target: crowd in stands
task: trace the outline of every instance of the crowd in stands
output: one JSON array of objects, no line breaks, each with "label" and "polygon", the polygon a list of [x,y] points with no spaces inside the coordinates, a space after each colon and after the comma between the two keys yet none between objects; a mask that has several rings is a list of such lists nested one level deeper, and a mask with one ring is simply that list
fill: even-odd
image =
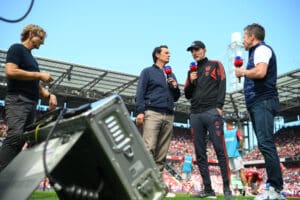
[{"label": "crowd in stands", "polygon": [[6,136],[8,128],[6,122],[4,114],[5,113],[4,111],[4,107],[2,106],[0,106],[0,146],[1,146],[5,136]]},{"label": "crowd in stands", "polygon": [[168,153],[169,156],[182,156],[186,149],[190,150],[190,152],[194,152],[194,147],[191,133],[189,129],[184,128],[174,127],[174,131],[173,136],[171,141],[170,146]]},{"label": "crowd in stands", "polygon": [[[278,154],[280,158],[284,158],[299,157],[300,155],[300,126],[292,126],[294,127],[289,127],[281,129],[276,133],[275,134],[275,143],[277,148]],[[246,155],[245,155],[243,159],[248,161],[255,160],[263,160],[263,159],[262,155],[257,147],[250,152]]]},{"label": "crowd in stands", "polygon": [[5,120],[0,120],[0,137],[2,137],[6,136],[8,128]]},{"label": "crowd in stands", "polygon": [[[285,128],[278,131],[275,135],[275,140],[278,152],[280,158],[299,157],[300,155],[300,127],[295,127]],[[190,181],[178,180],[165,171],[163,177],[171,192],[176,192],[195,193],[201,191],[202,187],[202,179],[199,173],[198,167],[195,163],[193,167],[192,179]],[[184,155],[185,149],[193,150],[191,151],[194,152],[193,137],[188,129],[178,128],[174,128],[174,132],[170,147],[168,154],[168,158],[172,158],[175,156],[179,157]],[[300,196],[300,166],[296,167],[285,168],[283,171],[284,186],[284,190],[288,196]],[[207,154],[211,164],[209,168],[212,181],[213,187],[217,193],[223,193],[222,180],[219,167],[215,163],[216,159],[216,155],[211,143],[208,140],[208,147]],[[244,156],[245,160],[264,160],[258,148],[256,148]],[[181,175],[180,162],[181,159],[170,159],[169,163],[173,168],[176,171]],[[261,186],[260,191],[264,190],[267,176],[264,168],[258,168],[264,178],[263,183]]]},{"label": "crowd in stands", "polygon": [[[291,127],[280,129],[275,135],[275,142],[280,159],[281,158],[300,157],[300,126]],[[179,128],[174,128],[173,138],[171,141],[170,148],[167,156],[182,156],[185,149],[192,150],[190,151],[194,152],[193,138],[189,129]],[[246,161],[259,160],[263,160],[263,157],[261,153],[258,148],[255,148],[247,154],[242,158]],[[210,141],[208,141],[207,155],[210,160],[215,161],[217,160],[216,154],[212,145]]]}]

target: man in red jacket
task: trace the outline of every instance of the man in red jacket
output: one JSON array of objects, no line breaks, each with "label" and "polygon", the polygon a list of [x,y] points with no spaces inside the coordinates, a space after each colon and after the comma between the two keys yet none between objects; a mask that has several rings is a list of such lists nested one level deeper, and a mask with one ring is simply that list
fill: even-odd
[{"label": "man in red jacket", "polygon": [[208,162],[206,153],[207,149],[207,132],[209,132],[209,138],[213,145],[218,158],[222,176],[224,189],[224,195],[226,199],[233,199],[233,198],[230,188],[230,172],[224,136],[222,113],[222,109],[225,100],[226,82],[225,72],[222,63],[218,61],[208,60],[206,56],[206,49],[204,43],[200,41],[194,41],[186,50],[191,52],[194,59],[197,63],[197,66],[189,71],[184,90],[186,98],[191,100],[191,115],[190,113],[191,130],[194,135],[194,143],[196,152],[197,164],[198,164],[204,185],[204,192],[199,193],[198,197],[202,198],[211,196],[215,196],[215,193],[211,186],[211,182],[208,167]]}]

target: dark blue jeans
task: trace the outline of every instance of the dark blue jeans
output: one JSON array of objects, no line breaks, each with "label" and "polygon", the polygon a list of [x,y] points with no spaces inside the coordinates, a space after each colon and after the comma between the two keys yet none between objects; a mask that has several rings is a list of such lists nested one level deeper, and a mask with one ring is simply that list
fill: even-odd
[{"label": "dark blue jeans", "polygon": [[280,167],[280,163],[279,159],[274,140],[274,118],[279,108],[279,103],[278,98],[271,98],[273,99],[264,100],[253,105],[248,109],[256,136],[257,137],[258,147],[264,157],[265,161],[265,165],[268,177],[267,182],[277,190],[279,191],[283,189],[283,185],[282,174]]},{"label": "dark blue jeans", "polygon": [[22,146],[24,145],[25,141],[23,136],[24,130],[26,126],[31,124],[34,120],[35,113],[36,107],[36,102],[29,99],[21,95],[7,95],[5,101],[6,103],[5,108],[8,130],[7,136],[4,141],[0,149],[0,171],[5,168],[14,157],[22,150]]},{"label": "dark blue jeans", "polygon": [[[223,119],[217,112],[216,107],[207,111],[200,113],[194,113],[190,115],[191,123],[191,130],[194,135],[194,143],[196,154],[197,160],[197,164],[199,168],[205,188],[205,190],[211,190],[211,181],[210,177],[208,160],[207,155],[207,142],[208,136],[212,143],[216,153],[218,160],[220,168],[223,181],[224,190],[230,190],[229,186],[230,174],[229,164],[224,137],[223,123]],[[206,133],[209,132],[209,134]]]}]

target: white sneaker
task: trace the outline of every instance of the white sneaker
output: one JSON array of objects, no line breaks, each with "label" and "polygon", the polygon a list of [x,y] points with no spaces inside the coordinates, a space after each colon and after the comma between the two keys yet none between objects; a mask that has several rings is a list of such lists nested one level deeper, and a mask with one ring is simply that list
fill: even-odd
[{"label": "white sneaker", "polygon": [[250,193],[252,192],[245,192],[245,196],[255,197],[257,195]]},{"label": "white sneaker", "polygon": [[256,196],[254,200],[286,200],[286,198],[281,194],[276,191],[274,187],[270,186],[268,187],[270,188],[266,188],[262,194],[257,196]]},{"label": "white sneaker", "polygon": [[251,191],[253,190],[249,187],[245,187],[242,191],[243,196],[249,196],[253,197],[257,196],[254,194],[253,195]]},{"label": "white sneaker", "polygon": [[173,198],[176,196],[175,193],[168,192],[166,196],[166,197]]}]

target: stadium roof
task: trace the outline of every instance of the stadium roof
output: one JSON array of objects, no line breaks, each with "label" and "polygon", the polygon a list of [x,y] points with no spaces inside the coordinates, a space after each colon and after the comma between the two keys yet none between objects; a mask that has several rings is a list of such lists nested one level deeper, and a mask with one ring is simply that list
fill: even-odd
[{"label": "stadium roof", "polygon": [[[117,93],[122,97],[127,106],[130,111],[134,111],[135,96],[138,79],[138,76],[97,68],[59,61],[36,57],[40,66],[41,71],[49,72],[54,77],[54,81],[48,86],[51,91],[57,95],[59,99],[59,103],[67,101],[69,107],[69,101],[78,101],[72,106],[78,106],[78,103],[92,101]],[[280,112],[280,116],[297,116],[300,112],[300,69],[298,69],[279,76],[277,85],[279,94],[281,107]],[[234,92],[228,93],[226,95],[225,103],[223,111],[225,117],[231,117],[236,119],[237,115],[243,120],[247,120],[248,116],[245,105],[244,99],[243,90],[239,90]],[[183,94],[183,89],[184,85],[179,85],[182,95],[174,107],[176,112],[175,117],[177,122],[183,122],[185,123],[188,118],[190,104]],[[6,51],[0,50],[0,88],[6,88],[6,82],[4,70],[6,54]],[[1,89],[0,98],[3,99],[6,90]]]}]

